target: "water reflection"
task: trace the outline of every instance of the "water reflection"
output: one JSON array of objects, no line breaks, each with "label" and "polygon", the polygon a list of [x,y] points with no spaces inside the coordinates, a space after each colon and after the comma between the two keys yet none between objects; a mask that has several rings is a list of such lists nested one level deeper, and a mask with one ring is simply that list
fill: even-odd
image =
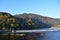
[{"label": "water reflection", "polygon": [[45,32],[43,36],[40,35],[40,33],[33,33],[27,34],[23,36],[18,35],[14,34],[16,35],[0,35],[0,40],[60,40],[60,32]]},{"label": "water reflection", "polygon": [[40,38],[36,38],[36,40],[60,40],[60,32],[45,32],[44,36]]}]

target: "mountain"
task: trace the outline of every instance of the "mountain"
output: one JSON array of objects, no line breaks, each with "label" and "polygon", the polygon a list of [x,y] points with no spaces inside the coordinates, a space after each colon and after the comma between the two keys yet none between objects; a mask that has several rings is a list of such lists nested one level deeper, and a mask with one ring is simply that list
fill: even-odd
[{"label": "mountain", "polygon": [[[15,15],[15,17],[17,17],[17,18],[25,18],[26,19],[27,18],[27,19],[29,18],[29,19],[36,20],[34,22],[36,22],[37,23],[40,24],[40,23],[42,24],[42,23],[48,24],[48,25],[51,25],[52,27],[59,27],[60,26],[60,22],[56,19],[55,18],[47,17],[46,16],[41,16],[41,15],[32,14],[32,13],[27,14],[29,13],[19,14],[19,15]],[[43,22],[41,23],[41,22]],[[37,22],[36,21],[37,21]],[[39,22],[40,22],[40,23]]]},{"label": "mountain", "polygon": [[3,29],[1,30],[5,29],[10,30],[8,29],[21,30],[25,30],[36,29],[45,28],[56,27],[60,27],[60,23],[56,21],[58,21],[59,20],[49,17],[47,17],[39,15],[29,13],[28,15],[27,13],[15,15],[14,16],[9,13],[5,12],[0,12],[0,29]]},{"label": "mountain", "polygon": [[[35,28],[48,28],[48,27],[51,27],[51,25],[47,23],[45,23],[41,19],[43,19],[41,17],[44,17],[39,15],[35,15],[35,14],[26,14],[25,12],[24,14],[20,14],[20,15],[15,15],[16,18],[18,18],[18,21],[21,22],[22,26],[25,25],[26,28],[29,27],[30,30],[32,28],[32,29],[34,28],[35,29]],[[21,21],[20,20],[21,20]]]},{"label": "mountain", "polygon": [[55,18],[55,19],[60,25],[60,18]]}]

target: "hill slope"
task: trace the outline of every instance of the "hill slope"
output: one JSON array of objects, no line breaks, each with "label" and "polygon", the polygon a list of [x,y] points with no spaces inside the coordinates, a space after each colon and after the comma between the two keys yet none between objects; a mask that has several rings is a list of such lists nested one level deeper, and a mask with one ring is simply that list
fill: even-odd
[{"label": "hill slope", "polygon": [[0,29],[13,29],[17,30],[15,29],[19,30],[20,29],[21,30],[34,29],[47,28],[49,28],[53,26],[56,27],[60,27],[60,23],[58,23],[56,19],[52,18],[39,15],[33,14],[29,14],[23,13],[25,14],[20,14],[12,16],[12,15],[6,12],[0,12]]},{"label": "hill slope", "polygon": [[31,14],[24,13],[24,14],[15,15],[15,17],[20,18],[26,18],[24,19],[29,18],[31,19],[36,21],[35,22],[37,21],[39,25],[39,21],[44,23],[47,24],[51,25],[53,27],[58,27],[58,25],[60,25],[58,21],[57,23],[57,20],[53,18],[49,17],[42,16],[40,15],[33,14],[29,13]]},{"label": "hill slope", "polygon": [[13,29],[18,28],[19,24],[15,17],[8,13],[4,12],[0,12],[0,29],[11,29],[9,28]]}]

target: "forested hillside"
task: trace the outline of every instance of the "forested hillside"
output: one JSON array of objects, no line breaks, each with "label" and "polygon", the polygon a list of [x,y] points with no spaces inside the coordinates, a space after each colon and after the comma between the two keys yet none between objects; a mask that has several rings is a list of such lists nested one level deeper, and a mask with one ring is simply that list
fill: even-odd
[{"label": "forested hillside", "polygon": [[14,16],[9,13],[5,12],[0,12],[0,29],[7,29],[7,30],[11,29],[18,30],[22,30],[35,29],[46,28],[55,27],[59,27],[60,26],[60,22],[59,24],[56,19],[52,18],[39,15],[29,13],[28,15],[27,13],[15,15]]},{"label": "forested hillside", "polygon": [[[35,22],[39,24],[41,23],[41,24],[44,23],[50,25],[51,27],[60,27],[60,20],[59,19],[51,18],[51,17],[46,17],[47,16],[37,15],[37,14],[33,14],[33,13],[24,13],[24,14],[18,14],[18,15],[15,15],[15,17],[17,17],[17,18],[25,18],[25,19],[28,19],[28,18],[33,20],[36,20],[34,22]],[[37,21],[37,22],[36,21]],[[40,22],[40,23],[39,23]],[[42,23],[41,22],[42,22]]]}]

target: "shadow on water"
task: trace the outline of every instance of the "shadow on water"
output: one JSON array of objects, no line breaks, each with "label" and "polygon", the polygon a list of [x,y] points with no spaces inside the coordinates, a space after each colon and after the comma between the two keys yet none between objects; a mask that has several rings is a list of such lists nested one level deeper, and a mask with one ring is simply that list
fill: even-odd
[{"label": "shadow on water", "polygon": [[24,35],[22,38],[22,36],[10,35],[0,35],[0,40],[27,40]]},{"label": "shadow on water", "polygon": [[40,33],[32,33],[26,34],[23,36],[19,34],[12,34],[4,35],[0,34],[0,40],[60,40],[60,32],[45,32],[43,36],[42,37]]},{"label": "shadow on water", "polygon": [[38,37],[39,38],[40,37],[40,33],[30,33],[32,34],[28,33],[30,34],[26,34],[23,36],[20,34],[5,34],[7,35],[3,34],[5,35],[0,34],[0,40],[36,40],[34,39]]}]

